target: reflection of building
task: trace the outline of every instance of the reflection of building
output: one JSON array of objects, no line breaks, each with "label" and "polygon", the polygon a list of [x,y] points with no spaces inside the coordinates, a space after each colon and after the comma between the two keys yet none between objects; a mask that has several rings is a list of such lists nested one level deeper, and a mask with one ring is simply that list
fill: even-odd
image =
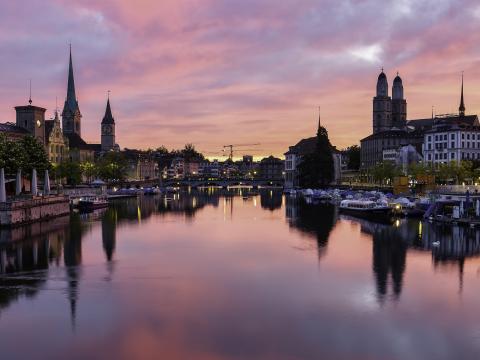
[{"label": "reflection of building", "polygon": [[264,189],[263,188],[260,192],[260,196],[261,206],[263,209],[267,209],[272,211],[281,208],[283,196],[282,191],[276,191]]},{"label": "reflection of building", "polygon": [[337,220],[337,211],[334,205],[328,203],[317,205],[313,205],[307,204],[303,201],[294,198],[286,197],[286,217],[288,220],[290,226],[304,233],[309,234],[316,238],[316,242],[319,260],[325,253],[330,234]]}]

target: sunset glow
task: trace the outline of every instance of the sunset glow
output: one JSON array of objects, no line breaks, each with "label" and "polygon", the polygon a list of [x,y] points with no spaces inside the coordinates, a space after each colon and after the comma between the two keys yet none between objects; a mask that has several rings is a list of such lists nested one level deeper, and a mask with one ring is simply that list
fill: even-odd
[{"label": "sunset glow", "polygon": [[480,7],[476,1],[433,0],[373,1],[302,0],[288,1],[139,0],[135,1],[51,0],[2,2],[0,13],[0,121],[15,121],[14,106],[27,104],[29,78],[32,82],[33,105],[47,107],[47,117],[53,116],[56,100],[61,109],[66,93],[68,54],[68,43],[72,44],[77,95],[82,114],[83,137],[88,141],[99,142],[100,122],[104,113],[107,91],[111,90],[111,103],[117,126],[117,140],[122,148],[153,148],[164,145],[170,148],[181,148],[186,143],[193,143],[209,157],[222,157],[222,145],[240,143],[261,143],[254,155],[281,155],[301,138],[314,135],[320,106],[322,122],[328,129],[332,143],[340,148],[355,144],[372,132],[372,101],[378,74],[384,66],[390,89],[397,70],[403,79],[409,119],[429,117],[434,105],[436,113],[454,112],[458,108],[461,70],[465,72],[465,98],[467,113],[476,114],[480,109],[480,72],[479,67]]}]

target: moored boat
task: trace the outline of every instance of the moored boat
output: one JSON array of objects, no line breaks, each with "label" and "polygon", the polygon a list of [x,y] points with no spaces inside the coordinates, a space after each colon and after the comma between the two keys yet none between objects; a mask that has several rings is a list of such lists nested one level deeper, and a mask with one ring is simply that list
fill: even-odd
[{"label": "moored boat", "polygon": [[389,206],[382,203],[378,203],[374,201],[368,200],[344,200],[340,202],[339,209],[340,212],[354,216],[364,218],[371,220],[376,220],[381,221],[390,220],[392,215],[392,208]]},{"label": "moored boat", "polygon": [[87,196],[80,198],[78,202],[78,208],[82,211],[91,211],[97,209],[108,207],[108,200],[106,196]]}]

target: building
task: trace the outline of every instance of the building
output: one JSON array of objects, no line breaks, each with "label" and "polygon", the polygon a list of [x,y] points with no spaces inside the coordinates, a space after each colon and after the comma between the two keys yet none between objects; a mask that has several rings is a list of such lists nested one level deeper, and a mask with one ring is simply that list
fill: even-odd
[{"label": "building", "polygon": [[115,122],[111,110],[110,102],[108,96],[105,114],[102,120],[101,125],[101,150],[104,152],[110,151],[115,149]]},{"label": "building", "polygon": [[8,122],[4,123],[0,123],[0,134],[4,135],[8,140],[16,141],[19,140],[28,135],[30,135],[29,131],[22,127],[20,127],[15,124]]},{"label": "building", "polygon": [[284,163],[281,159],[271,156],[263,159],[259,162],[258,172],[257,177],[263,180],[274,181],[282,181],[284,178],[284,167],[285,167]]},{"label": "building", "polygon": [[423,132],[420,131],[410,130],[388,130],[375,133],[361,140],[361,168],[366,169],[370,168],[386,160],[394,160],[388,158],[389,154],[394,157],[397,151],[401,146],[412,145],[420,152],[421,152],[423,141]]},{"label": "building", "polygon": [[70,46],[69,63],[68,77],[67,88],[67,95],[65,100],[64,107],[62,113],[62,125],[64,134],[68,136],[75,134],[81,138],[81,120],[82,116],[79,107],[78,101],[76,95],[74,78],[71,47]]},{"label": "building", "polygon": [[159,175],[158,164],[154,161],[152,159],[140,157],[136,159],[128,159],[128,167],[127,178],[131,180],[148,180],[157,179]]},{"label": "building", "polygon": [[31,105],[33,100],[29,99],[29,105],[23,106],[15,106],[16,114],[16,126],[23,128],[28,131],[30,135],[34,136],[42,145],[45,145],[45,110],[47,109]]},{"label": "building", "polygon": [[58,111],[55,111],[55,115],[54,119],[46,120],[45,123],[45,127],[46,149],[49,161],[53,164],[58,164],[69,159],[69,144],[68,139],[63,133],[61,127],[60,120],[58,115]]},{"label": "building", "polygon": [[199,176],[209,178],[219,178],[221,173],[220,166],[218,160],[217,160],[210,161],[206,161],[200,164],[199,171]]},{"label": "building", "polygon": [[477,117],[475,125],[460,124],[438,125],[425,133],[425,142],[423,151],[424,157],[425,164],[439,164],[454,161],[458,163],[464,160],[480,160],[480,128]]},{"label": "building", "polygon": [[[476,115],[465,115],[465,107],[463,93],[463,77],[462,81],[459,114],[438,116],[432,116],[431,118],[407,120],[407,104],[405,99],[402,80],[397,74],[392,89],[392,100],[388,95],[388,84],[386,74],[382,71],[377,80],[377,94],[373,100],[373,133],[361,140],[361,169],[366,170],[384,161],[392,161],[399,148],[410,145],[421,155],[423,150],[430,151],[430,156],[434,159],[434,153],[427,146],[432,146],[433,142],[424,146],[425,136],[427,132],[431,134],[432,129],[440,126],[454,126],[459,125],[476,126],[478,119]],[[423,154],[423,158],[428,162],[428,154]],[[441,154],[443,160],[445,155]]]},{"label": "building", "polygon": [[70,160],[78,162],[92,161],[101,153],[101,144],[88,144],[81,136],[81,121],[82,117],[76,95],[74,76],[71,47],[70,49],[69,58],[68,80],[67,83],[67,93],[62,114],[62,126],[63,134],[67,137],[69,146],[69,154]]}]

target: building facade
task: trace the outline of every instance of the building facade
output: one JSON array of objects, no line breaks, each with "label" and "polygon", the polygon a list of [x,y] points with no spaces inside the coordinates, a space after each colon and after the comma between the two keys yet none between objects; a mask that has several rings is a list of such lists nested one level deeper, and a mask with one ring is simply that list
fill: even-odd
[{"label": "building facade", "polygon": [[46,139],[46,149],[49,161],[53,164],[58,164],[69,159],[69,149],[68,138],[64,136],[63,132],[61,128],[60,120],[58,115],[58,111],[55,111],[55,115],[54,119],[48,120],[45,121]]},{"label": "building facade", "polygon": [[264,180],[273,181],[282,181],[284,177],[284,172],[285,166],[284,161],[278,158],[271,156],[262,159],[259,164],[257,177]]},{"label": "building facade", "polygon": [[16,114],[16,126],[20,127],[25,129],[43,145],[46,143],[45,138],[45,110],[47,109],[31,105],[31,100],[29,100],[30,105],[24,106],[15,106]]}]

